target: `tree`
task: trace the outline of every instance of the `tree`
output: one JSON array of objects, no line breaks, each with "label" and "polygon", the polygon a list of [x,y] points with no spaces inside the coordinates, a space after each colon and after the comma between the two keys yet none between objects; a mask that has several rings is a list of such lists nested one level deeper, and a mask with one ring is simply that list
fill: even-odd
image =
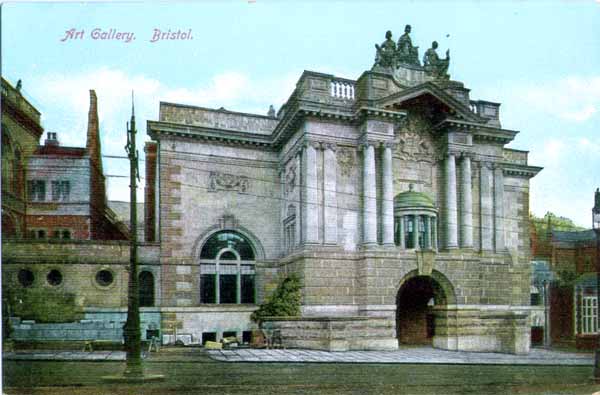
[{"label": "tree", "polygon": [[251,316],[252,320],[259,323],[266,317],[273,316],[300,316],[301,294],[300,289],[301,291],[302,286],[300,281],[296,274],[291,274],[280,283],[271,296],[266,302],[260,305],[259,309],[254,312]]}]

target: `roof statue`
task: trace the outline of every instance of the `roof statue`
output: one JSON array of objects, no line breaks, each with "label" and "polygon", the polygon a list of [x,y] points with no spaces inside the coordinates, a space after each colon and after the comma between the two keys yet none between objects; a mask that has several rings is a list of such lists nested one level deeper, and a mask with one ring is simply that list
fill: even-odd
[{"label": "roof statue", "polygon": [[427,74],[432,76],[437,79],[449,79],[447,72],[449,65],[450,59],[449,52],[449,48],[446,52],[446,59],[440,59],[436,51],[438,44],[436,41],[433,41],[431,48],[426,51],[423,60],[424,69]]},{"label": "roof statue", "polygon": [[420,66],[419,58],[418,53],[418,46],[413,46],[412,41],[410,37],[411,27],[410,25],[406,25],[405,32],[398,41],[397,50],[397,61],[400,63],[405,63]]},{"label": "roof statue", "polygon": [[448,70],[450,61],[449,50],[446,51],[446,58],[443,59],[439,57],[436,51],[438,44],[435,40],[431,47],[425,52],[422,65],[419,59],[419,47],[413,45],[410,34],[412,29],[410,25],[405,25],[404,34],[399,38],[397,44],[392,40],[392,33],[389,29],[386,33],[386,39],[381,45],[375,44],[376,50],[376,55],[374,64],[371,70],[392,74],[400,82],[417,78],[420,82],[436,80],[449,80]]},{"label": "roof statue", "polygon": [[396,45],[392,38],[392,32],[388,30],[386,33],[386,39],[380,46],[375,43],[376,51],[375,66],[379,66],[385,69],[391,69],[395,65],[396,61]]}]

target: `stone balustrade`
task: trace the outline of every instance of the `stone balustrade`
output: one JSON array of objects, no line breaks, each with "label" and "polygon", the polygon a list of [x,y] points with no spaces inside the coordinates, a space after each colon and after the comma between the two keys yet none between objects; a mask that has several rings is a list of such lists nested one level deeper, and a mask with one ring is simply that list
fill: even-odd
[{"label": "stone balustrade", "polygon": [[333,79],[330,84],[331,88],[330,92],[332,97],[350,100],[355,100],[355,88],[354,84],[344,80],[337,80]]}]

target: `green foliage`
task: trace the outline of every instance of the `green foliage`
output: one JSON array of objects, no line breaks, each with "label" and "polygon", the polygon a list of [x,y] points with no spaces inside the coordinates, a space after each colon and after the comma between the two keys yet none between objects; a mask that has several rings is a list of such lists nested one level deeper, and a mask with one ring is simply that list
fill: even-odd
[{"label": "green foliage", "polygon": [[10,302],[12,316],[19,317],[24,320],[34,320],[40,323],[59,323],[74,322],[83,319],[84,315],[82,307],[77,305],[75,299],[75,295],[51,288],[41,287],[33,287],[23,289],[18,292],[11,295]]},{"label": "green foliage", "polygon": [[273,293],[271,297],[264,303],[251,315],[251,319],[256,322],[260,323],[264,317],[273,316],[300,316],[301,292],[302,285],[297,275],[291,274],[280,283]]},{"label": "green foliage", "polygon": [[573,270],[565,269],[566,270],[562,270],[557,273],[558,277],[557,281],[559,286],[562,287],[569,287],[573,286],[578,277],[577,273]]},{"label": "green foliage", "polygon": [[571,219],[564,217],[557,216],[551,212],[547,212],[542,219],[532,214],[531,217],[531,223],[535,228],[539,240],[546,240],[552,230],[559,231],[578,231],[585,230],[585,228],[575,225]]}]

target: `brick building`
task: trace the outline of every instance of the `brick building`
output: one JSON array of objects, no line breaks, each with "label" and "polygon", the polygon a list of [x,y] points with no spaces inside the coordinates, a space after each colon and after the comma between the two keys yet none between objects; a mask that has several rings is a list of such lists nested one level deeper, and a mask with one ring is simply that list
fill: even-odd
[{"label": "brick building", "polygon": [[337,350],[354,349],[395,349],[399,343],[432,343],[436,347],[455,350],[525,352],[529,350],[528,308],[530,301],[529,179],[541,170],[527,163],[527,152],[505,148],[519,132],[501,128],[498,103],[470,99],[470,91],[463,83],[449,79],[446,60],[421,65],[418,58],[405,58],[382,45],[374,67],[353,80],[305,70],[288,100],[277,113],[262,115],[160,102],[159,119],[146,125],[153,142],[146,147],[147,159],[146,212],[147,239],[160,241],[162,331],[164,341],[173,341],[176,333],[194,344],[234,333],[240,336],[254,327],[249,315],[283,276],[296,272],[303,281],[301,318],[273,321],[270,326],[280,328],[287,345]]},{"label": "brick building", "polygon": [[105,179],[102,168],[100,137],[96,93],[92,90],[90,94],[90,107],[88,117],[87,144],[85,148],[60,146],[56,133],[49,133],[43,145],[39,146],[29,158],[27,178],[28,206],[27,225],[29,238],[53,238],[91,240],[126,240],[129,232],[118,220],[114,212],[108,207],[105,188]]},{"label": "brick building", "polygon": [[555,283],[550,293],[551,329],[551,336],[553,343],[574,343],[579,348],[593,349],[598,331],[597,320],[598,308],[597,303],[596,270],[597,255],[596,236],[593,230],[571,232],[563,232],[555,231],[552,235],[552,265],[560,280]]}]

